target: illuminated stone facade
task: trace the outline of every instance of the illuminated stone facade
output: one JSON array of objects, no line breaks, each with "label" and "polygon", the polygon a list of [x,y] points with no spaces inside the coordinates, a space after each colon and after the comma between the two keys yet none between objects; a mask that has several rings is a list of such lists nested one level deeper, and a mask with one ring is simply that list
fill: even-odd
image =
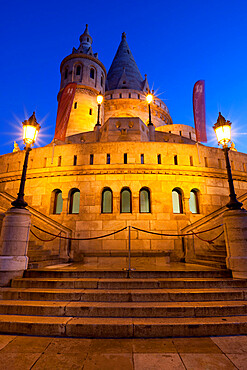
[{"label": "illuminated stone facade", "polygon": [[[150,130],[148,126],[148,113],[145,96],[149,88],[146,77],[142,81],[135,69],[128,79],[128,68],[117,70],[121,75],[114,75],[114,68],[110,69],[113,82],[110,90],[111,81],[106,76],[105,68],[91,49],[92,40],[87,28],[81,38],[81,46],[62,61],[61,69],[61,90],[70,82],[77,82],[77,88],[69,121],[65,142],[56,142],[41,148],[32,149],[30,156],[25,192],[25,199],[32,208],[38,212],[33,218],[33,223],[53,232],[59,224],[71,231],[71,235],[76,238],[87,238],[106,234],[130,225],[146,230],[160,233],[177,234],[184,230],[197,230],[209,228],[222,219],[223,206],[227,203],[229,192],[223,152],[219,149],[196,144],[194,128],[190,126],[173,124],[167,106],[158,98],[152,105],[152,120],[156,128],[154,141],[150,141]],[[172,260],[179,260],[187,256],[193,258],[196,249],[208,249],[208,244],[197,239],[159,236],[132,231],[132,248],[139,251],[162,250],[171,251]],[[2,212],[9,208],[11,197],[15,197],[18,191],[24,155],[23,151],[0,156],[0,202]],[[79,260],[85,252],[127,250],[127,230],[108,238],[89,241],[73,241],[69,247],[70,257]],[[247,154],[230,151],[236,193],[245,204],[247,197]],[[102,213],[102,191],[109,188],[112,192],[112,208],[110,213]],[[98,132],[94,127],[97,121],[97,109],[96,96],[99,91],[105,94],[104,106],[101,107],[101,119],[102,125]],[[126,188],[130,190],[131,196],[131,212],[121,212],[121,191]],[[150,212],[140,212],[140,189],[148,189],[150,198]],[[80,192],[79,213],[71,213],[71,193],[75,190]],[[195,214],[189,201],[192,189],[196,192],[197,208]],[[181,197],[180,212],[174,209],[173,190]],[[56,211],[54,204],[57,200],[58,190],[63,201],[61,213]],[[128,50],[126,36],[123,34],[121,44]],[[90,68],[95,68],[95,81],[90,76]],[[58,248],[58,244],[47,244],[46,248]],[[76,67],[80,65],[81,76],[76,75]],[[128,62],[128,52],[125,59],[119,61],[124,64]],[[218,243],[223,244],[223,236]],[[216,230],[211,236],[218,235]],[[61,248],[69,248],[63,244]]]}]

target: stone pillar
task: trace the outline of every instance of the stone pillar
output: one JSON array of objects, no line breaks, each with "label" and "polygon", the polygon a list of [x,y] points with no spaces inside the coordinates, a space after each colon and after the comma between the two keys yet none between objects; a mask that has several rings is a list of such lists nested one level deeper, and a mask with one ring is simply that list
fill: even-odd
[{"label": "stone pillar", "polygon": [[13,207],[8,210],[3,221],[1,236],[0,265],[0,286],[8,286],[13,278],[22,277],[25,269],[27,269],[28,261],[27,253],[29,238],[29,234],[31,223],[31,213],[26,209],[20,209]]},{"label": "stone pillar", "polygon": [[232,270],[232,274],[234,278],[240,278],[247,279],[247,211],[243,209],[238,210],[229,210],[224,213],[224,225],[225,237],[227,253],[226,264],[228,268]]},{"label": "stone pillar", "polygon": [[151,141],[155,141],[155,129],[154,125],[148,125],[149,133],[149,140]]}]

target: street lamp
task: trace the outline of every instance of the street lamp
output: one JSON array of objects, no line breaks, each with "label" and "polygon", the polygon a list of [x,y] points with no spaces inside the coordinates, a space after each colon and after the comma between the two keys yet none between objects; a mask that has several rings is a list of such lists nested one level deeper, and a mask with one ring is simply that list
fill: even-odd
[{"label": "street lamp", "polygon": [[24,161],[22,174],[20,186],[18,195],[17,199],[12,202],[11,204],[16,208],[24,208],[28,205],[27,204],[24,200],[24,190],[26,178],[27,167],[29,154],[31,150],[31,146],[35,143],[37,136],[41,126],[38,124],[35,116],[35,112],[33,112],[32,116],[27,120],[26,120],[22,123],[23,125],[23,140],[25,145],[25,159]]},{"label": "street lamp", "polygon": [[97,96],[98,109],[98,113],[97,122],[96,126],[101,126],[100,123],[100,111],[101,105],[103,101],[103,99],[104,99],[102,94],[100,92]]},{"label": "street lamp", "polygon": [[150,92],[146,97],[146,102],[148,103],[149,111],[149,121],[148,126],[153,126],[153,124],[151,120],[151,103],[153,100],[153,96]]},{"label": "street lamp", "polygon": [[227,145],[231,143],[231,124],[232,124],[229,120],[225,121],[227,120],[221,115],[220,111],[219,114],[217,121],[214,125],[213,128],[217,137],[218,145],[222,145],[225,157],[228,179],[230,194],[229,193],[230,200],[226,205],[229,209],[233,210],[234,209],[241,209],[241,208],[243,204],[237,200],[235,192],[234,187],[230,164],[228,152],[230,149]]}]

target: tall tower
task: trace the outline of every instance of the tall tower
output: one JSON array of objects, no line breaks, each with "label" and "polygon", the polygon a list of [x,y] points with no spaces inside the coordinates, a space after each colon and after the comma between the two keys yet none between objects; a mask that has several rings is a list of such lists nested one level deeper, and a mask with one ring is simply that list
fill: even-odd
[{"label": "tall tower", "polygon": [[[88,29],[88,25],[86,25],[85,31],[80,37],[80,44],[78,49],[73,48],[72,53],[63,59],[60,67],[61,79],[60,92],[59,90],[58,99],[64,88],[70,83],[74,81],[77,85],[76,90],[69,119],[66,133],[66,137],[83,132],[92,131],[97,121],[97,105],[96,96],[100,91],[103,95],[105,91],[106,71],[104,66],[98,59],[98,54],[92,52],[92,38],[89,34]],[[101,114],[102,124],[104,121],[104,109],[102,105]]]}]

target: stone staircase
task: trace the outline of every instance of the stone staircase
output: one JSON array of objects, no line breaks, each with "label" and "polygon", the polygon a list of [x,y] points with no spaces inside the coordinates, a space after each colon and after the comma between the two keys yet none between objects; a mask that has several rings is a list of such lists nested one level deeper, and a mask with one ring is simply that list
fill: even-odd
[{"label": "stone staircase", "polygon": [[203,251],[197,252],[195,258],[193,258],[187,259],[187,262],[205,266],[209,266],[218,269],[226,269],[226,260],[227,254],[225,245],[221,244],[217,244],[211,246],[207,249]]},{"label": "stone staircase", "polygon": [[28,262],[28,268],[31,269],[42,268],[46,266],[55,265],[65,261],[64,260],[60,258],[59,254],[53,254],[51,250],[47,249],[45,249],[43,245],[38,245],[35,243],[31,241],[29,241],[28,250],[27,255],[29,259]]},{"label": "stone staircase", "polygon": [[240,280],[232,279],[229,271],[203,268],[197,271],[188,268],[183,271],[175,270],[157,271],[131,271],[128,279],[126,271],[114,270],[105,271],[97,269],[81,270],[71,265],[70,268],[50,268],[35,270],[27,270],[23,278],[13,280],[10,288],[0,288],[0,332],[12,334],[105,338],[134,338],[201,336],[247,334],[247,280]]}]

